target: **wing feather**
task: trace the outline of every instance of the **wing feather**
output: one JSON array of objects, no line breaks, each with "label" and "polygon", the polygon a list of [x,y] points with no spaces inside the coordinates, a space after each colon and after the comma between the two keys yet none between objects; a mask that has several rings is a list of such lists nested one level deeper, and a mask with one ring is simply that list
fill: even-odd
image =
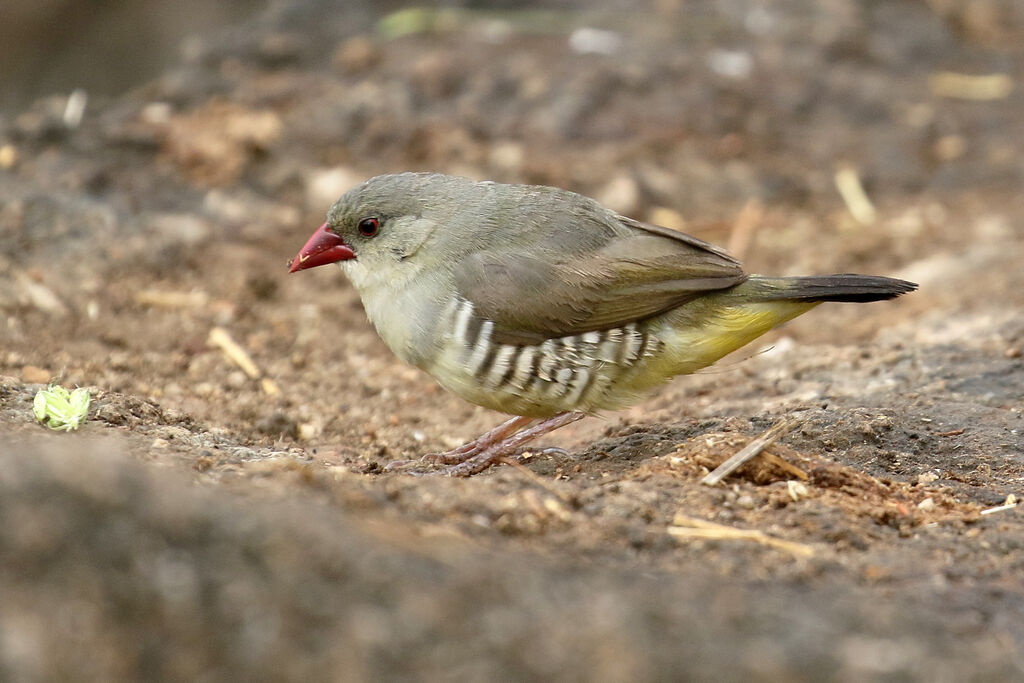
[{"label": "wing feather", "polygon": [[531,223],[531,231],[543,231],[541,256],[531,256],[528,245],[537,243],[528,235],[513,235],[504,246],[473,252],[456,266],[454,274],[458,294],[473,303],[476,313],[494,322],[494,339],[503,343],[537,343],[546,339],[618,327],[662,313],[700,296],[738,284],[747,278],[738,262],[721,249],[683,233],[610,214],[610,221],[597,214],[573,213],[570,220]]}]

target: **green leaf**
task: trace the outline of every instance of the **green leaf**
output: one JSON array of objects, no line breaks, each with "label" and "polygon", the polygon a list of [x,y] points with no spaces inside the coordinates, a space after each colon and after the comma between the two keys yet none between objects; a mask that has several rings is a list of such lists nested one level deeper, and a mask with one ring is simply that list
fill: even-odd
[{"label": "green leaf", "polygon": [[85,421],[91,401],[91,397],[88,390],[84,388],[78,388],[71,392],[61,386],[51,385],[37,393],[33,401],[33,412],[37,420],[54,430],[68,431],[75,430]]}]

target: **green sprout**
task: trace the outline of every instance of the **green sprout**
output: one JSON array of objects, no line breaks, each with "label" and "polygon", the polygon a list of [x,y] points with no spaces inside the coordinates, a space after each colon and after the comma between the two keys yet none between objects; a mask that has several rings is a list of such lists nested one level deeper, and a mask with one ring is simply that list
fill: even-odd
[{"label": "green sprout", "polygon": [[73,391],[69,391],[63,387],[56,385],[51,385],[41,390],[34,397],[33,410],[36,417],[39,421],[54,430],[69,431],[77,429],[86,418],[90,404],[91,398],[88,390],[84,388],[78,388]]}]

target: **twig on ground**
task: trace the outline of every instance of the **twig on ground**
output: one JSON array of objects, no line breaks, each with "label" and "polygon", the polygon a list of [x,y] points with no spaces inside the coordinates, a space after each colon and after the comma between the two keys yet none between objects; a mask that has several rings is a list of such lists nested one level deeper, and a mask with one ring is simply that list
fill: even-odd
[{"label": "twig on ground", "polygon": [[172,291],[164,291],[153,289],[143,289],[134,294],[135,301],[141,305],[172,309],[185,308],[202,308],[208,303],[209,297],[205,292],[192,290],[188,292]]},{"label": "twig on ground", "polygon": [[928,79],[929,88],[934,95],[949,98],[971,100],[989,100],[1002,99],[1010,95],[1014,88],[1014,82],[1008,74],[998,74],[976,75],[951,72],[938,72],[930,75]]},{"label": "twig on ground", "polygon": [[809,475],[802,469],[792,464],[780,457],[763,451],[760,455],[761,459],[770,464],[803,481],[809,481]]},{"label": "twig on ground", "polygon": [[853,218],[863,225],[872,225],[877,219],[877,211],[867,195],[857,171],[853,167],[845,166],[836,171],[834,178],[834,182],[839,193]]},{"label": "twig on ground", "polygon": [[716,485],[723,479],[758,454],[778,438],[803,421],[803,418],[793,417],[781,421],[752,441],[740,451],[728,459],[701,480],[701,483],[710,486]]},{"label": "twig on ground", "polygon": [[769,536],[762,531],[739,529],[717,524],[708,521],[677,514],[673,520],[673,525],[668,527],[668,533],[677,538],[689,540],[729,540],[750,541],[778,549],[800,557],[812,557],[815,552],[813,547],[808,545],[784,540]]},{"label": "twig on ground", "polygon": [[980,515],[986,515],[1009,510],[1016,508],[1020,504],[1014,494],[1009,494],[1007,497],[1005,502],[1001,505],[986,509],[981,511]]},{"label": "twig on ground", "polygon": [[266,378],[247,352],[238,344],[224,328],[215,327],[210,330],[208,340],[209,344],[221,349],[225,356],[251,378],[260,380],[263,391],[269,395],[276,395],[281,391],[271,379]]}]

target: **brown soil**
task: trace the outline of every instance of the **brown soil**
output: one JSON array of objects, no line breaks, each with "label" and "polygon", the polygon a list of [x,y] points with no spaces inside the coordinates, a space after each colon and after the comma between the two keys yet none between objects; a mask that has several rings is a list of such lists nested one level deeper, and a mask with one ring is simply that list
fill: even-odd
[{"label": "brown soil", "polygon": [[[258,19],[217,36],[156,80],[119,98],[90,102],[80,126],[65,125],[66,97],[45,98],[0,122],[0,581],[0,679],[195,680],[523,679],[622,680],[1023,680],[1024,661],[1024,508],[989,510],[1024,492],[1024,198],[1024,87],[1024,13],[1012,1],[843,3],[620,2],[597,14],[563,2],[549,15],[465,11],[401,36],[373,4],[308,1],[275,5]],[[453,447],[504,418],[456,399],[393,357],[366,322],[357,296],[334,268],[287,275],[286,265],[339,193],[375,173],[422,169],[564,186],[599,198],[626,214],[675,226],[740,251],[751,272],[890,274],[918,281],[921,291],[887,304],[824,306],[703,373],[677,379],[639,407],[565,427],[523,460],[465,480],[382,473],[384,463]],[[78,432],[51,435],[31,418],[32,395],[50,379],[93,390],[91,418]],[[802,423],[718,488],[699,484],[704,473],[785,417],[799,415]],[[878,211],[874,222],[854,220],[835,188],[834,174],[853,167]],[[986,100],[949,96],[936,73],[1006,74]],[[262,376],[253,380],[207,340],[219,327],[250,354]],[[612,55],[579,53],[582,25],[615,31]],[[694,538],[693,524],[761,531],[741,539]],[[742,223],[756,225],[744,247]]]}]

